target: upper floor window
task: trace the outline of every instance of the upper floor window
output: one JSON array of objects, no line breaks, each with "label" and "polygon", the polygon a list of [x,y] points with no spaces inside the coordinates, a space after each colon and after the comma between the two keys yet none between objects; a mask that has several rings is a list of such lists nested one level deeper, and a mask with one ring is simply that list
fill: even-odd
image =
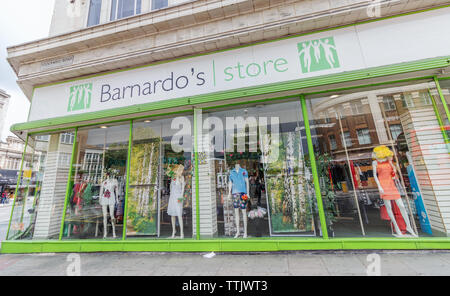
[{"label": "upper floor window", "polygon": [[131,16],[136,15],[141,13],[142,4],[142,0],[112,0],[111,12],[110,19],[112,21]]},{"label": "upper floor window", "polygon": [[152,10],[162,9],[163,8],[168,7],[168,0],[152,0]]},{"label": "upper floor window", "polygon": [[88,27],[97,25],[100,23],[100,19],[101,11],[102,0],[90,0],[89,12],[88,17],[88,21],[87,25]]}]

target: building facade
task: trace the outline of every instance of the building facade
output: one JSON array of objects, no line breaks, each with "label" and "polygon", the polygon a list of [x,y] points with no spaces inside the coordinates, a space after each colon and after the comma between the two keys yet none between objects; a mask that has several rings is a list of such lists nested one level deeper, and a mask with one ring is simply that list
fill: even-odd
[{"label": "building facade", "polygon": [[5,92],[4,90],[0,89],[0,139],[3,139],[3,134],[4,124],[7,114],[8,107],[9,105],[10,95]]},{"label": "building facade", "polygon": [[[40,165],[30,169],[37,177],[35,192],[17,190],[7,239],[2,245],[2,252],[91,251],[254,251],[320,249],[406,249],[448,248],[450,228],[450,180],[449,113],[450,93],[450,42],[446,37],[450,32],[450,1],[390,0],[383,1],[265,0],[180,1],[138,0],[69,0],[56,2],[49,38],[8,48],[8,60],[18,77],[18,84],[32,103],[27,123],[15,124],[11,130],[25,141]],[[32,178],[22,167],[18,182]]]}]

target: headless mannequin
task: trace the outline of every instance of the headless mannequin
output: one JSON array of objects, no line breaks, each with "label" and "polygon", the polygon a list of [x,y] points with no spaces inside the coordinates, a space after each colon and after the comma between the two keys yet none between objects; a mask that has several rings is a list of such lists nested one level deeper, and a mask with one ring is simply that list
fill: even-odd
[{"label": "headless mannequin", "polygon": [[[387,213],[392,223],[393,223],[396,234],[396,236],[400,237],[404,236],[399,228],[394,216],[391,202],[395,202],[397,205],[405,222],[407,232],[416,237],[417,236],[414,232],[411,226],[409,218],[407,213],[406,208],[401,198],[393,200],[383,200],[386,208]],[[377,175],[377,170],[378,162],[383,163],[388,161],[394,170],[396,176],[397,174],[395,167],[389,158],[385,158],[381,159],[374,157],[377,159],[372,162],[374,178],[379,190],[380,194],[384,194],[384,190],[382,187]]]},{"label": "headless mannequin", "polygon": [[[239,237],[240,233],[240,226],[239,228],[240,222],[240,217],[239,208],[235,208],[235,214],[236,234],[234,238],[235,238]],[[241,209],[242,215],[243,215],[244,231],[243,238],[247,238],[247,216],[246,209]],[[229,184],[229,191],[228,198],[231,199],[232,197],[232,189],[233,183],[230,179]],[[249,182],[247,177],[246,180],[246,187],[248,198],[249,199],[250,199],[249,192]],[[236,172],[239,172],[240,168],[241,168],[239,164],[236,164],[235,167]]]},{"label": "headless mannequin", "polygon": [[[105,197],[103,197],[103,202],[101,203],[102,207],[103,216],[104,234],[104,238],[108,237],[107,236],[107,211],[109,206],[109,210],[111,221],[113,233],[113,238],[116,238],[115,227],[115,223],[114,210],[115,206],[118,202],[118,190],[117,186],[113,186],[115,187],[111,189],[114,191],[110,193],[114,196],[109,197],[114,199],[108,201]],[[104,184],[107,182],[112,182],[116,183],[115,179],[111,178],[109,173],[106,175],[107,179],[103,182],[102,183],[100,191],[102,197],[103,196],[104,196],[104,189]]]},{"label": "headless mannequin", "polygon": [[[178,220],[180,228],[180,238],[182,239],[184,238],[183,221],[182,215],[178,215],[178,216],[171,216],[171,220],[173,232],[171,238],[175,238],[176,234],[176,218],[178,217]],[[177,181],[178,179],[181,183],[181,191],[183,194],[185,186],[185,181],[183,175],[182,175],[184,168],[181,164],[175,173],[176,179]],[[177,200],[177,202],[182,204],[184,200]]]}]

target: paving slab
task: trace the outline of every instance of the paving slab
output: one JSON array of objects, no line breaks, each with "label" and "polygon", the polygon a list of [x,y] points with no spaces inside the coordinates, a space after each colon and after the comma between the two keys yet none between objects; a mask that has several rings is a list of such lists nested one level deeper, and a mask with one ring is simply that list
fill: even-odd
[{"label": "paving slab", "polygon": [[381,275],[450,275],[450,251],[391,251],[329,252],[287,252],[258,254],[250,253],[219,253],[209,259],[203,257],[204,253],[98,253],[68,254],[0,254],[0,275],[67,275],[71,261],[69,256],[79,256],[81,275],[146,275],[220,276],[304,276],[311,275],[316,276],[367,275],[367,268],[371,262],[367,260],[369,254],[378,254],[380,259],[380,269]]}]

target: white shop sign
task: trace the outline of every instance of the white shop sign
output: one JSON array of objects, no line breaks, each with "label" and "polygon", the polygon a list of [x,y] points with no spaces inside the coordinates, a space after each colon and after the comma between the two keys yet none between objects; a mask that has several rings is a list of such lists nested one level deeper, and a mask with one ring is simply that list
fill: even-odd
[{"label": "white shop sign", "polygon": [[39,88],[35,89],[29,117],[30,121],[103,110],[230,90],[350,71],[424,59],[450,55],[450,38],[443,38],[450,35],[450,7],[427,12],[361,25],[268,43],[152,66]]}]

